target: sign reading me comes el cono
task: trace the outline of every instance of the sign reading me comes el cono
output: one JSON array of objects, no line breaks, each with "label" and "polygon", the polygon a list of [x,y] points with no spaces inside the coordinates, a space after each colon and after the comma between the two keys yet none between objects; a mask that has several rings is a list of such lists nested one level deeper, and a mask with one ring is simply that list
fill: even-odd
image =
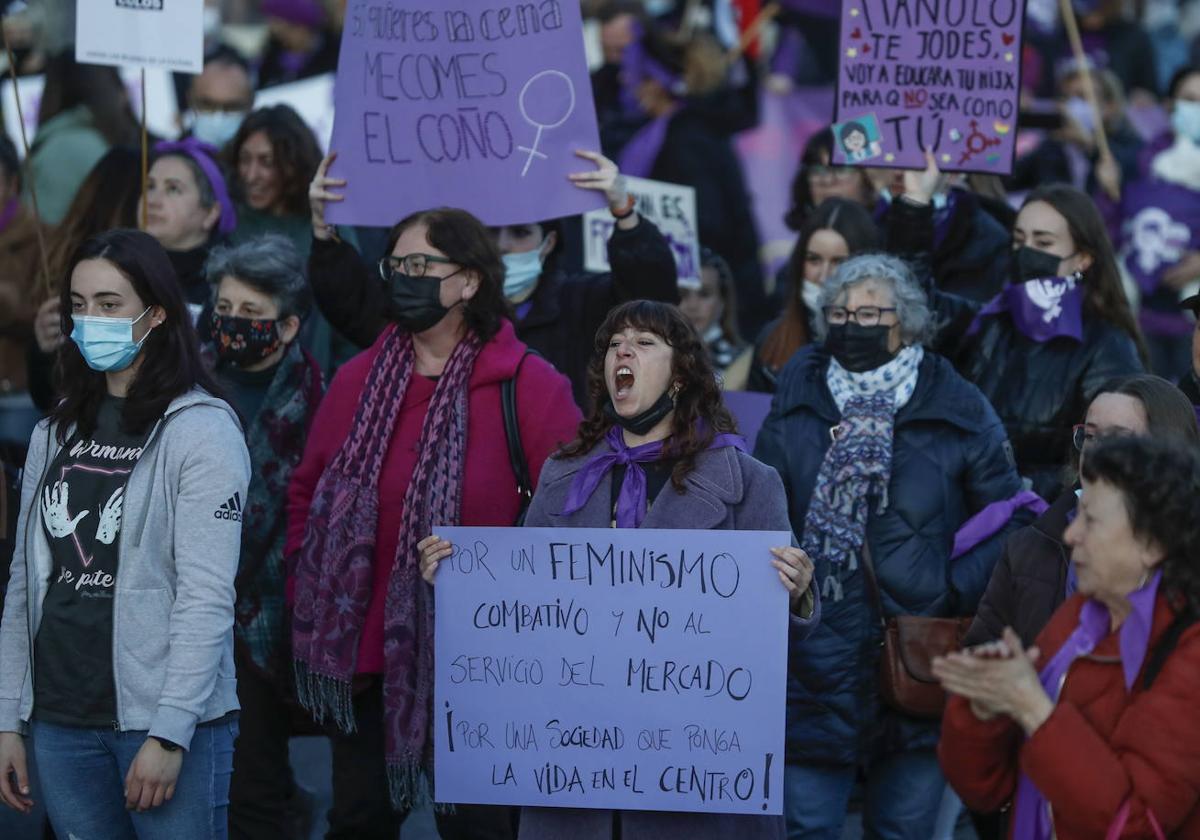
[{"label": "sign reading me comes el cono", "polygon": [[787,595],[770,563],[769,547],[789,544],[788,533],[718,531],[515,528],[439,528],[438,534],[454,543],[455,553],[441,564],[436,582],[435,795],[439,802],[758,814],[781,814],[788,621]]}]

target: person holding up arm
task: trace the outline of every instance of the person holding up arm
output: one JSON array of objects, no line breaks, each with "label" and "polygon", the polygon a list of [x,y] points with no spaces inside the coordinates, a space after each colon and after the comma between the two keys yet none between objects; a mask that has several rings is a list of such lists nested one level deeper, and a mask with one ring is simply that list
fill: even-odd
[{"label": "person holding up arm", "polygon": [[[517,337],[548,360],[571,380],[575,401],[583,407],[587,399],[587,371],[591,350],[588,341],[613,306],[636,298],[678,303],[677,271],[670,245],[656,226],[639,215],[615,163],[594,152],[578,150],[577,154],[597,168],[569,176],[577,188],[601,191],[616,222],[607,248],[611,273],[568,275],[555,264],[562,245],[564,218],[490,228],[504,263],[503,293],[514,309]],[[383,284],[363,263],[355,249],[335,236],[333,228],[325,222],[325,202],[343,200],[346,180],[329,177],[328,169],[336,158],[336,151],[323,160],[309,189],[314,242],[308,272],[318,306],[334,328],[361,346],[370,346],[387,323],[380,313],[386,293]]]}]

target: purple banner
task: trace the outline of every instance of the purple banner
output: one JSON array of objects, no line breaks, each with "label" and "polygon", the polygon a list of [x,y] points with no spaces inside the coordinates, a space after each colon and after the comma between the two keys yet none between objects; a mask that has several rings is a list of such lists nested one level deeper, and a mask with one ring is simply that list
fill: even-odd
[{"label": "purple banner", "polygon": [[1152,293],[1159,287],[1163,273],[1179,262],[1189,250],[1198,250],[1197,236],[1200,231],[1200,193],[1182,186],[1155,180],[1134,182],[1125,189],[1122,196],[1122,216],[1124,220],[1120,248],[1120,258],[1144,295]]},{"label": "purple banner", "polygon": [[337,106],[331,148],[339,154],[330,175],[348,180],[344,202],[329,204],[328,220],[343,224],[390,225],[411,212],[438,205],[467,209],[490,225],[525,223],[581,213],[604,206],[601,193],[573,187],[566,175],[593,167],[573,152],[600,149],[595,111],[585,59],[579,5],[565,0],[514,1],[466,0],[422,4],[405,0],[352,0],[347,10],[335,90]]},{"label": "purple banner", "polygon": [[746,391],[723,391],[723,397],[725,405],[737,422],[739,432],[746,441],[748,450],[753,452],[756,442],[757,436],[770,411],[772,394]]},{"label": "purple banner", "polygon": [[834,163],[924,169],[924,148],[932,149],[942,170],[1009,174],[1012,170],[1020,85],[1022,5],[1018,0],[847,0],[842,4]]},{"label": "purple banner", "polygon": [[786,593],[771,562],[770,547],[790,544],[790,532],[698,530],[443,527],[437,532],[455,547],[438,569],[435,588],[435,795],[438,802],[781,815],[789,619]]}]

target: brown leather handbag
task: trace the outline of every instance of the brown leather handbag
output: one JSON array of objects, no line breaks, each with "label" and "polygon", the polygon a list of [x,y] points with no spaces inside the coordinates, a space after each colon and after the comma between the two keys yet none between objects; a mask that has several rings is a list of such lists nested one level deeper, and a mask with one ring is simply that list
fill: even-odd
[{"label": "brown leather handbag", "polygon": [[952,618],[935,618],[905,615],[885,618],[880,591],[868,545],[864,539],[863,554],[864,572],[884,633],[879,678],[882,698],[887,705],[904,714],[918,718],[935,719],[942,717],[947,695],[932,673],[932,659],[958,649],[972,621],[972,617]]}]

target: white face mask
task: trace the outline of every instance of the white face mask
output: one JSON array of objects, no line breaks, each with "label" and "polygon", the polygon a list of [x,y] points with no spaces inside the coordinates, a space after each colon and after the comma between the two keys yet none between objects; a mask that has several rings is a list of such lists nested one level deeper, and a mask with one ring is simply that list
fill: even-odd
[{"label": "white face mask", "polygon": [[821,293],[822,295],[822,285],[808,280],[804,280],[802,290],[802,298],[805,305],[809,312],[815,315],[819,312]]},{"label": "white face mask", "polygon": [[1195,144],[1200,145],[1200,103],[1182,100],[1175,102],[1173,112],[1171,116],[1171,125],[1176,135],[1186,137]]},{"label": "white face mask", "polygon": [[235,136],[247,112],[233,111],[198,111],[190,110],[185,113],[184,125],[196,139],[221,149]]}]

